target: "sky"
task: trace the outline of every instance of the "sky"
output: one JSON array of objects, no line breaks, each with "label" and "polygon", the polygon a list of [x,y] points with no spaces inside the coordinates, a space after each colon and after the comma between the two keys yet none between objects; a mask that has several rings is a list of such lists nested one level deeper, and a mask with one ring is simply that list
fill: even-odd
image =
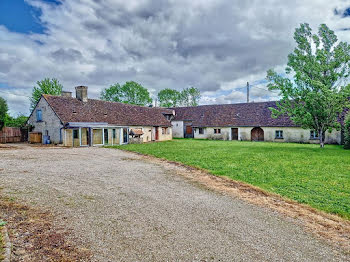
[{"label": "sky", "polygon": [[111,0],[0,0],[0,96],[7,99],[11,115],[29,114],[29,99],[31,92],[37,81],[46,78],[56,78],[64,85],[64,90],[73,91],[75,86],[82,85],[89,86],[89,98],[98,98],[101,90],[115,83],[124,83],[128,81],[135,81],[148,88],[154,99],[159,90],[166,88],[181,89],[192,86],[199,88],[202,94],[200,104],[240,103],[246,101],[246,84],[248,80],[251,85],[250,100],[255,102],[278,99],[278,93],[267,91],[265,78],[267,70],[271,68],[282,74],[287,62],[287,55],[292,52],[294,47],[293,32],[300,23],[308,22],[315,31],[321,23],[325,23],[336,32],[339,40],[350,42],[350,0],[292,0],[288,1],[266,0]]}]

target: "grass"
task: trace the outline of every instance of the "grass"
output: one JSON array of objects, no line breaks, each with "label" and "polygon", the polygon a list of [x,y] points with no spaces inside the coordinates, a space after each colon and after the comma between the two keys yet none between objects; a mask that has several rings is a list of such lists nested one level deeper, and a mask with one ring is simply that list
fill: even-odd
[{"label": "grass", "polygon": [[[3,258],[4,250],[4,242],[3,237],[1,231],[0,233],[0,261],[2,261],[4,257]],[[1,230],[1,226],[0,229]]]},{"label": "grass", "polygon": [[1,262],[4,258],[3,256],[4,254],[4,241],[2,233],[2,228],[6,223],[6,222],[0,219],[0,260]]},{"label": "grass", "polygon": [[232,179],[248,183],[266,190],[311,206],[318,209],[350,219],[350,151],[345,150],[340,146],[328,145],[322,150],[318,145],[304,144],[255,142],[231,141],[219,141],[184,139],[175,139],[170,141],[155,143],[122,145],[113,147],[155,156],[161,158],[179,162],[191,166],[206,169],[211,173],[220,176],[226,176]]}]

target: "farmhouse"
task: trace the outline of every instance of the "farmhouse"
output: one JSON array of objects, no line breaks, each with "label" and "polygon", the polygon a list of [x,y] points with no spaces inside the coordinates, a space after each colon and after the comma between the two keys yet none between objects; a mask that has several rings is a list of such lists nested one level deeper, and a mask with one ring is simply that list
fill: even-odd
[{"label": "farmhouse", "polygon": [[[28,123],[32,128],[32,134],[37,134],[36,139],[44,143],[62,144],[68,146],[120,145],[121,144],[171,140],[173,137],[182,138],[212,139],[219,140],[236,140],[307,143],[319,143],[317,131],[304,129],[294,124],[287,115],[276,118],[271,117],[270,107],[276,107],[276,103],[272,101],[268,102],[215,105],[207,105],[191,107],[163,108],[146,107],[92,99],[88,99],[87,86],[76,86],[76,98],[72,97],[72,92],[62,92],[62,96],[43,95],[28,119]],[[325,142],[329,144],[343,144],[343,133],[334,129],[331,133],[327,132]]]},{"label": "farmhouse", "polygon": [[[175,108],[176,114],[172,121],[173,133],[173,137],[184,138],[213,139],[230,140],[245,140],[260,141],[283,142],[314,143],[319,143],[318,133],[313,130],[307,130],[297,126],[292,122],[288,116],[282,116],[275,119],[271,117],[270,107],[276,107],[276,103],[272,101],[268,102],[215,105],[207,105],[192,107],[181,107]],[[331,133],[327,132],[325,142],[331,144],[342,144],[342,131],[333,130]]]},{"label": "farmhouse", "polygon": [[172,130],[170,120],[174,114],[174,110],[161,108],[153,108],[114,102],[110,102],[88,98],[88,88],[85,86],[76,86],[76,98],[72,97],[72,92],[62,92],[62,96],[43,95],[40,99],[28,120],[27,124],[32,126],[32,132],[40,135],[43,143],[47,143],[62,144],[66,146],[75,146],[114,145],[125,144],[130,142],[139,143],[153,141],[172,140]]}]

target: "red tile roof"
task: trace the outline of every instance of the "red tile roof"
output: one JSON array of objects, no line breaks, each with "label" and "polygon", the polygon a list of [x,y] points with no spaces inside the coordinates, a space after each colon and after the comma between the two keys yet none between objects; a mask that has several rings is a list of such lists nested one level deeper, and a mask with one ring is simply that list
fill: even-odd
[{"label": "red tile roof", "polygon": [[282,127],[295,127],[296,125],[292,122],[288,116],[281,116],[276,119],[271,117],[271,112],[269,107],[276,107],[276,102],[271,101],[269,102],[247,103],[214,105],[207,105],[192,107],[181,107],[175,108],[176,115],[173,121],[182,121],[187,120],[192,121],[192,126],[203,127],[245,126]]},{"label": "red tile roof", "polygon": [[173,110],[162,108],[155,108],[132,105],[122,103],[105,101],[94,99],[88,99],[88,102],[83,102],[75,98],[58,96],[44,95],[43,96],[64,124],[70,122],[96,122],[107,123],[112,125],[127,126],[171,126],[170,122],[166,118],[163,114],[172,114]]}]

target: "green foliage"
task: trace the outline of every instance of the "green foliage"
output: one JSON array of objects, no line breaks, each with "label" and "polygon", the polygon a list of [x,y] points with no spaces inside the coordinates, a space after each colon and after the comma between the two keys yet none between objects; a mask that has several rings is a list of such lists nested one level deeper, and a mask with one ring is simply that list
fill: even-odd
[{"label": "green foliage", "polygon": [[198,88],[190,87],[191,88],[186,88],[184,89],[180,92],[176,90],[172,89],[164,89],[158,92],[158,99],[160,103],[160,106],[165,107],[189,106],[197,106],[199,102],[200,96],[201,98],[200,92]]},{"label": "green foliage", "polygon": [[343,83],[348,81],[350,72],[350,48],[349,44],[342,42],[338,43],[335,33],[324,24],[319,26],[318,34],[313,34],[309,25],[305,23],[300,25],[296,30],[294,36],[297,46],[294,50],[288,57],[288,65],[286,69],[286,73],[290,77],[285,77],[278,74],[272,70],[268,70],[267,77],[269,90],[279,90],[281,99],[277,104],[277,109],[271,109],[273,118],[287,113],[294,123],[304,128],[309,128],[315,130],[319,133],[321,147],[324,147],[324,135],[327,130],[340,129],[340,124],[338,121],[339,114],[342,113],[345,107],[349,106],[350,86]]},{"label": "green foliage", "polygon": [[185,88],[181,93],[181,101],[183,106],[198,106],[199,100],[201,96],[200,93],[199,89],[198,89],[194,87],[189,87],[191,88]]},{"label": "green foliage", "polygon": [[130,104],[146,106],[152,103],[152,100],[148,91],[148,90],[141,85],[133,81],[129,81],[131,82],[127,82],[122,86],[118,83],[113,85],[108,88],[104,89],[101,93],[100,98],[107,101],[121,102]]},{"label": "green foliage", "polygon": [[344,149],[350,149],[350,112],[348,112],[345,118],[344,127]]},{"label": "green foliage", "polygon": [[54,79],[45,78],[44,80],[38,81],[37,82],[37,86],[33,88],[32,93],[32,95],[30,99],[31,105],[31,110],[33,110],[43,94],[54,95],[61,95],[61,94],[63,87],[59,82],[58,80],[53,78]]},{"label": "green foliage", "polygon": [[10,127],[23,127],[25,126],[28,119],[28,117],[24,115],[19,115],[16,117],[12,117],[9,115],[7,115],[7,117],[6,121],[5,126]]},{"label": "green foliage", "polygon": [[331,145],[321,150],[317,145],[289,143],[255,143],[243,141],[224,141],[181,139],[156,143],[132,144],[115,147],[122,149],[148,154],[161,158],[208,170],[212,174],[228,177],[232,179],[245,182],[269,191],[333,214],[337,214],[350,220],[350,151],[343,150],[342,146]]},{"label": "green foliage", "polygon": [[7,222],[1,219],[0,220],[0,227],[4,226],[8,223]]},{"label": "green foliage", "polygon": [[164,89],[158,92],[158,100],[159,102],[161,107],[176,107],[180,105],[181,101],[181,94],[179,91],[172,89],[166,88],[168,89]]},{"label": "green foliage", "polygon": [[1,97],[0,98],[0,131],[5,125],[8,109],[8,106],[6,100]]}]

